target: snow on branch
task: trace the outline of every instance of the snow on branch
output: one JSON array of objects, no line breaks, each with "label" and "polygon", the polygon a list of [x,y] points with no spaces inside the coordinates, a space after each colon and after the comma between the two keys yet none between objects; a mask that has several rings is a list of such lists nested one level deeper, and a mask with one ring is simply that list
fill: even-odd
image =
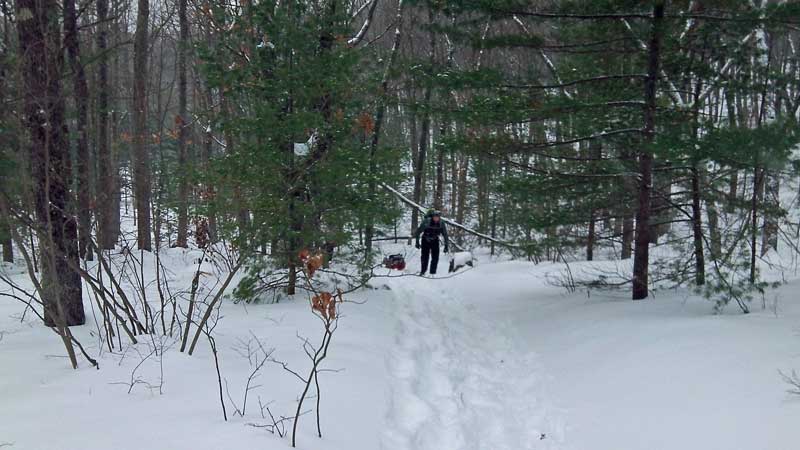
[{"label": "snow on branch", "polygon": [[[508,247],[519,247],[519,246],[490,236],[479,232],[466,226],[454,221],[454,220],[442,217],[442,221],[454,227],[463,231],[494,243]],[[382,187],[394,195],[404,203],[418,210],[424,214],[428,209],[408,198],[401,193],[385,183],[380,183]]]},{"label": "snow on branch", "polygon": [[[543,49],[539,49],[539,53],[545,64],[558,85],[561,85],[560,89],[565,96],[572,101],[573,97],[572,94],[565,89],[566,85],[563,82],[559,75],[553,62],[547,55]],[[525,24],[521,21],[517,15],[513,15],[513,20],[521,29],[526,35],[531,35],[530,31]]]},{"label": "snow on branch", "polygon": [[[687,106],[683,100],[678,93],[679,91],[675,85],[662,68],[661,70],[661,75],[664,81],[669,85],[669,89],[668,94],[673,103],[680,108]],[[622,22],[632,35],[634,35],[634,31],[628,19],[622,19]],[[647,45],[640,38],[635,38],[639,46],[643,50],[647,50]]]},{"label": "snow on branch", "polygon": [[[643,133],[645,131],[640,128],[628,128],[626,129],[622,129],[605,131],[585,136],[570,139],[554,141],[550,141],[535,143],[525,143],[521,146],[526,150],[531,151],[540,148],[547,148],[580,143],[580,142],[598,139],[623,134]],[[559,159],[569,159],[567,156],[549,156]],[[585,158],[574,158],[577,160],[585,160]]]},{"label": "snow on branch", "polygon": [[359,14],[363,8],[368,4],[370,4],[370,7],[367,16],[358,32],[357,31],[356,35],[349,39],[347,43],[349,47],[353,47],[357,45],[362,41],[370,27],[371,26],[376,8],[379,2],[378,0],[372,0],[366,3],[358,10]]},{"label": "snow on branch", "polygon": [[[726,75],[735,62],[733,57],[727,59],[726,63],[723,66],[718,72],[715,81],[719,80],[719,78]],[[696,101],[698,103],[704,100],[712,93],[716,83],[712,82],[711,81],[699,96]],[[760,28],[756,28],[749,33],[741,42],[740,45],[744,46],[750,43],[750,41],[757,37]]]},{"label": "snow on branch", "polygon": [[604,81],[621,80],[639,78],[644,79],[648,76],[642,72],[638,74],[631,74],[609,75],[580,79],[567,82],[562,82],[558,84],[551,84],[547,85],[537,84],[508,84],[501,86],[510,89],[561,89],[581,84]]}]

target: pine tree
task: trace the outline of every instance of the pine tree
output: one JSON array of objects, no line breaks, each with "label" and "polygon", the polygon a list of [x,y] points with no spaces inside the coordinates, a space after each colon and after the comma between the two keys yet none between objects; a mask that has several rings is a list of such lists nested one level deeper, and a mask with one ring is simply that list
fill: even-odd
[{"label": "pine tree", "polygon": [[[344,245],[365,222],[364,218],[374,204],[369,201],[369,186],[375,174],[370,167],[382,170],[383,156],[371,162],[368,144],[376,125],[363,89],[355,82],[362,74],[365,52],[343,37],[357,34],[350,26],[349,13],[339,1],[332,0],[318,4],[263,2],[252,5],[249,13],[234,15],[223,9],[212,11],[216,23],[234,23],[235,34],[220,35],[221,44],[205,51],[205,69],[212,86],[225,91],[226,101],[241,105],[246,116],[226,114],[221,118],[223,130],[237,141],[237,149],[215,162],[224,168],[224,175],[214,183],[221,189],[238,189],[256,223],[237,236],[239,244],[252,250],[269,246],[270,265],[287,269],[286,291],[291,295],[295,292],[299,262],[298,255],[303,249],[321,249]],[[236,54],[216,53],[218,49],[230,48],[234,43],[242,51]],[[263,269],[263,265],[255,265],[255,272]]]}]

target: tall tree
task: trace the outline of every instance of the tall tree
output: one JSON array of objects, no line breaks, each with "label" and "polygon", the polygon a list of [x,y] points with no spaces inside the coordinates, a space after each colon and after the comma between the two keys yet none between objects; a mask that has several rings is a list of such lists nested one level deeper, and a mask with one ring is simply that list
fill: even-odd
[{"label": "tall tree", "polygon": [[64,0],[63,4],[64,22],[64,44],[67,50],[73,81],[73,96],[77,114],[76,121],[77,147],[77,204],[79,247],[80,257],[92,260],[92,254],[89,244],[91,237],[92,210],[91,205],[91,174],[90,168],[92,164],[89,143],[88,129],[89,91],[86,75],[81,57],[78,29],[78,15],[75,5],[75,0]]},{"label": "tall tree", "polygon": [[651,211],[651,196],[653,180],[653,151],[651,147],[654,141],[655,135],[657,99],[657,84],[660,72],[662,29],[662,25],[664,17],[664,1],[654,3],[653,9],[652,28],[650,40],[648,47],[648,62],[647,77],[644,90],[644,141],[639,152],[638,195],[638,207],[636,215],[636,234],[635,239],[632,296],[634,300],[644,299],[648,296],[649,290],[648,280],[649,270],[650,225]]},{"label": "tall tree", "polygon": [[116,164],[112,155],[109,132],[109,97],[110,93],[109,80],[108,28],[108,0],[96,0],[96,9],[98,20],[96,35],[97,59],[97,79],[96,83],[97,99],[97,117],[96,121],[97,135],[96,149],[98,165],[98,180],[96,194],[97,202],[98,245],[100,249],[113,249],[118,239],[119,231],[118,211],[117,192],[117,185]]},{"label": "tall tree", "polygon": [[[16,146],[11,141],[15,139],[10,126],[11,115],[7,113],[6,108],[0,108],[0,202],[3,202],[11,187],[11,162],[12,158],[8,150]],[[10,26],[4,16],[2,40],[0,42],[0,101],[4,102],[10,89],[8,79],[10,74],[11,60],[11,37]],[[0,249],[2,253],[4,262],[14,263],[11,229],[13,225],[10,217],[1,217],[0,222]]]},{"label": "tall tree", "polygon": [[187,55],[190,44],[189,37],[189,24],[187,12],[187,0],[178,0],[179,36],[177,54],[178,88],[178,116],[175,121],[178,128],[178,165],[179,175],[178,198],[178,217],[176,246],[186,248],[187,244],[188,220],[188,196],[189,192],[188,173],[188,155],[189,123],[187,111]]},{"label": "tall tree", "polygon": [[139,249],[148,251],[152,250],[151,215],[150,204],[151,190],[150,139],[147,122],[148,116],[148,99],[147,92],[148,70],[149,40],[148,28],[149,22],[149,0],[138,0],[138,6],[134,44],[133,121],[133,180],[137,219],[137,239]]},{"label": "tall tree", "polygon": [[[430,143],[431,120],[432,120],[430,111],[433,92],[433,74],[436,51],[436,34],[433,30],[435,13],[433,8],[428,8],[428,23],[431,28],[429,32],[428,62],[429,66],[425,74],[423,93],[421,126],[418,149],[414,166],[414,178],[413,201],[419,205],[422,201],[427,153]],[[412,234],[416,229],[419,223],[419,212],[415,208],[412,212],[411,230]]]},{"label": "tall tree", "polygon": [[65,120],[65,103],[61,88],[63,58],[59,6],[55,0],[21,0],[16,3],[20,52],[22,56],[24,108],[24,123],[29,135],[28,148],[33,181],[37,232],[41,256],[42,290],[41,294],[44,305],[44,321],[47,326],[63,326],[81,325],[85,323],[80,276],[78,272],[78,249],[76,220],[66,212],[71,201],[69,187],[71,167]]},{"label": "tall tree", "polygon": [[[371,174],[375,174],[376,164],[376,156],[382,131],[384,127],[389,90],[390,75],[397,57],[402,35],[403,15],[405,4],[403,0],[398,0],[397,10],[395,20],[395,30],[393,43],[384,69],[379,88],[374,127],[369,145],[369,170]],[[365,260],[370,264],[375,224],[374,215],[370,214],[367,218],[367,223],[365,229]],[[369,201],[375,201],[376,187],[377,181],[374,177],[370,179],[368,190],[368,197]]]}]

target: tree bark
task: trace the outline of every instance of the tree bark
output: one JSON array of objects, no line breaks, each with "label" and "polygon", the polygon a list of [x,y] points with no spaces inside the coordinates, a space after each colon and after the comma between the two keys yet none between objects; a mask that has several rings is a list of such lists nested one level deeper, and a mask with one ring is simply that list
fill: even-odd
[{"label": "tree bark", "polygon": [[[2,250],[3,262],[14,263],[12,237],[11,228],[13,225],[9,217],[0,217],[0,247]],[[0,65],[0,99],[5,99],[7,70],[6,65]],[[8,177],[4,176],[4,174],[0,173],[0,203],[6,199],[1,196],[9,192],[6,190]],[[0,145],[4,148],[11,147],[10,143],[4,139],[3,133],[0,133]],[[0,108],[0,123],[6,123],[6,108]],[[7,49],[4,48],[0,54],[0,60],[5,61]],[[8,36],[8,29],[6,29],[6,36],[4,36],[4,42],[10,42],[10,36]]]},{"label": "tree bark", "polygon": [[[424,108],[421,123],[418,152],[414,168],[414,180],[413,201],[420,205],[422,198],[426,159],[430,140],[430,135],[431,115],[429,109],[431,102],[433,90],[430,84],[432,80],[426,80],[423,97],[423,106]],[[431,65],[435,62],[435,52],[436,38],[435,33],[432,29],[429,33],[429,61]],[[412,212],[412,227],[411,234],[415,233],[418,222],[418,211]],[[432,26],[434,22],[434,13],[432,9],[429,9],[428,14],[429,24]]]},{"label": "tree bark", "polygon": [[64,42],[68,54],[73,80],[73,95],[76,108],[77,156],[77,205],[79,245],[79,256],[88,260],[93,260],[89,242],[91,238],[91,220],[92,216],[91,199],[91,179],[90,168],[92,164],[89,147],[88,132],[88,110],[89,92],[84,68],[81,59],[78,30],[77,13],[74,0],[64,0],[63,5],[65,37]]},{"label": "tree bark", "polygon": [[765,181],[764,203],[766,207],[764,218],[764,228],[762,238],[761,257],[767,254],[770,249],[778,251],[778,237],[780,229],[779,223],[777,217],[780,207],[780,177],[775,175],[767,175]]},{"label": "tree bark", "polygon": [[[738,186],[739,182],[738,177],[738,170],[732,169],[729,181],[727,198],[727,202],[725,206],[725,211],[729,213],[733,213],[735,209],[735,204],[737,197]],[[735,99],[732,90],[726,90],[725,99],[726,99],[728,126],[734,129],[737,125],[737,116]]]},{"label": "tree bark", "polygon": [[596,218],[595,211],[591,211],[588,228],[586,248],[586,261],[593,261],[594,249],[596,238]]},{"label": "tree bark", "polygon": [[[237,178],[232,179],[233,201],[233,207],[236,212],[236,217],[240,240],[242,239],[242,244],[246,245],[248,230],[250,223],[250,212],[246,206],[245,200],[242,193],[241,184]],[[228,115],[228,120],[232,120],[235,115],[234,109],[229,100],[223,88],[219,93],[220,97],[220,108],[223,114]],[[225,149],[226,153],[233,155],[236,151],[236,142],[234,139],[233,133],[230,127],[225,127],[224,131]],[[291,92],[289,98],[286,102],[291,103]]]},{"label": "tree bark", "polygon": [[453,216],[455,216],[457,209],[458,187],[458,178],[459,170],[458,159],[454,153],[451,154],[449,159],[450,169],[450,176],[449,182],[450,186],[449,207],[448,213]]},{"label": "tree bark", "polygon": [[[439,144],[436,149],[437,160],[436,161],[436,180],[434,192],[434,208],[442,211],[444,203],[444,187],[445,185],[444,174],[445,154],[443,145]],[[440,127],[440,139],[444,137],[448,132],[449,124],[444,119]]]},{"label": "tree bark", "polygon": [[188,145],[189,123],[187,111],[187,54],[189,46],[189,26],[187,12],[187,0],[178,0],[178,14],[180,33],[177,52],[178,88],[178,99],[179,107],[178,116],[175,121],[178,128],[178,172],[179,181],[178,192],[178,217],[176,247],[187,248],[188,216],[188,196],[189,190],[188,175]]},{"label": "tree bark", "polygon": [[664,2],[660,1],[653,6],[652,33],[648,48],[648,69],[644,92],[645,105],[644,110],[644,138],[643,147],[639,153],[639,166],[638,207],[636,215],[636,230],[634,254],[633,281],[632,298],[637,301],[648,297],[648,284],[651,202],[653,157],[651,145],[654,139],[655,131],[655,118],[657,103],[657,84],[660,67],[660,54],[662,25],[664,14]]},{"label": "tree bark", "polygon": [[[375,123],[370,143],[369,165],[371,177],[368,188],[368,197],[370,201],[374,201],[376,192],[376,163],[375,158],[383,125],[385,119],[388,89],[389,83],[389,77],[397,55],[402,36],[403,12],[405,4],[403,0],[399,0],[398,3],[395,24],[395,32],[394,39],[390,54],[383,73],[378,98],[378,104],[375,117]],[[367,219],[365,230],[365,260],[369,265],[372,252],[372,241],[374,233],[374,219],[371,213]]]},{"label": "tree bark", "polygon": [[[209,182],[204,187],[204,192],[201,198],[205,198],[208,208],[209,206],[208,217],[208,229],[210,241],[215,244],[218,240],[216,207],[215,203],[216,199],[216,190],[213,184]],[[201,156],[201,162],[203,169],[207,172],[210,166],[210,162],[213,150],[214,140],[211,124],[208,123],[204,135],[204,141],[203,150]],[[205,97],[203,106],[205,110],[210,111],[213,104],[213,95],[212,88],[206,84],[205,89]]]},{"label": "tree bark", "polygon": [[[462,160],[459,167],[458,184],[458,194],[456,216],[456,221],[459,223],[464,223],[466,211],[467,194],[469,163],[469,156],[462,156]],[[463,245],[463,233],[458,232],[457,241],[459,245]]]},{"label": "tree bark", "polygon": [[109,81],[107,47],[108,33],[108,0],[96,0],[96,7],[98,19],[96,42],[97,50],[97,146],[98,172],[98,183],[96,195],[99,249],[109,250],[114,248],[119,234],[119,227],[115,225],[118,206],[114,198],[117,191],[117,186],[115,170],[116,165],[113,159],[109,139]]},{"label": "tree bark", "polygon": [[705,284],[705,271],[704,242],[702,227],[702,216],[700,182],[699,170],[696,166],[691,169],[692,178],[691,182],[692,190],[692,218],[693,238],[695,258],[695,284],[700,286]]},{"label": "tree bark", "polygon": [[147,122],[148,112],[147,82],[148,76],[148,44],[149,0],[138,0],[137,24],[134,39],[134,62],[133,105],[133,163],[134,191],[137,219],[137,237],[139,250],[152,251],[151,234],[151,223],[150,200],[151,193],[150,170],[149,138]]},{"label": "tree bark", "polygon": [[70,203],[69,180],[71,166],[65,119],[65,104],[61,89],[63,58],[59,21],[60,9],[56,0],[18,0],[17,5],[18,29],[23,72],[24,122],[29,134],[29,149],[34,191],[37,231],[41,255],[42,283],[45,325],[59,327],[85,324],[80,275],[73,268],[79,265],[76,218],[67,215],[67,208]]},{"label": "tree bark", "polygon": [[0,222],[0,226],[5,227],[0,233],[2,233],[2,239],[0,239],[0,246],[2,249],[3,257],[3,261],[9,263],[13,263],[14,259],[13,248],[10,227],[13,226],[9,221],[5,221]]},{"label": "tree bark", "polygon": [[[712,260],[718,261],[722,254],[722,241],[719,224],[719,214],[716,201],[712,193],[705,198],[707,219],[708,223],[710,243],[709,249]],[[708,176],[706,171],[701,169],[700,174],[701,191],[709,192],[711,188],[708,184]]]},{"label": "tree bark", "polygon": [[621,260],[630,259],[632,256],[632,248],[634,237],[634,219],[631,213],[625,210],[622,222],[622,239]]},{"label": "tree bark", "polygon": [[763,169],[755,167],[753,177],[753,190],[751,199],[750,224],[750,250],[751,250],[749,283],[754,284],[757,278],[757,269],[756,265],[757,253],[757,237],[759,232],[758,223],[758,204],[763,190],[765,173]]},{"label": "tree bark", "polygon": [[[590,211],[586,245],[586,261],[593,261],[594,257],[594,248],[596,244],[596,232],[598,216],[603,214],[602,209],[596,209],[593,204]],[[593,168],[597,165],[597,161],[601,160],[603,156],[602,145],[599,141],[589,142],[589,150],[588,155],[590,160],[590,164]]]}]

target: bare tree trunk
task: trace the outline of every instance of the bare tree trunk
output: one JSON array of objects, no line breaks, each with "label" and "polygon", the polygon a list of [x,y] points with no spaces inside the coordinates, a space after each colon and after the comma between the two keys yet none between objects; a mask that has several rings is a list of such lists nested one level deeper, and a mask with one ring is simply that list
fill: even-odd
[{"label": "bare tree trunk", "polygon": [[[445,184],[444,175],[445,154],[443,145],[437,145],[436,154],[437,154],[436,169],[436,180],[434,192],[434,208],[438,210],[442,210],[444,203],[444,188]],[[447,135],[449,124],[444,119],[440,127],[440,139]]]},{"label": "bare tree trunk", "polygon": [[702,217],[700,181],[699,169],[694,166],[691,170],[692,177],[691,181],[692,191],[692,215],[693,237],[695,260],[695,283],[699,286],[705,284],[705,266],[704,247],[702,227]]},{"label": "bare tree trunk", "polygon": [[97,203],[98,240],[100,249],[114,249],[118,235],[118,226],[115,230],[115,216],[119,214],[113,210],[119,207],[114,199],[117,188],[115,169],[116,165],[112,157],[109,139],[109,84],[107,46],[108,24],[108,0],[96,0],[96,7],[98,19],[96,42],[98,55],[97,68],[97,148],[98,170]]},{"label": "bare tree trunk", "polygon": [[478,218],[478,231],[484,233],[488,230],[489,220],[488,214],[489,204],[489,192],[490,176],[488,166],[488,158],[483,154],[479,154],[475,161],[474,169],[476,181],[476,207]]},{"label": "bare tree trunk", "polygon": [[[418,158],[419,151],[418,128],[417,114],[415,108],[408,108],[408,130],[411,152],[412,172],[416,178],[416,162]],[[416,209],[412,209],[411,216],[411,223],[412,233],[415,231],[419,223],[419,213]],[[414,87],[408,88],[408,102],[413,104],[416,100],[416,93]],[[411,245],[411,239],[409,236],[408,244]]]},{"label": "bare tree trunk", "polygon": [[[216,192],[214,185],[206,184],[204,195],[210,205],[210,211],[208,211],[208,227],[209,237],[212,243],[218,242],[217,223],[217,215],[215,209]],[[212,128],[210,123],[208,123],[204,135],[204,143],[201,158],[201,163],[206,171],[209,167],[210,161],[212,154],[214,141]],[[205,97],[203,106],[205,110],[210,111],[213,104],[213,94],[212,89],[208,84],[205,88]]]},{"label": "bare tree trunk", "polygon": [[[704,184],[702,175],[705,168],[701,166],[702,162],[696,160],[692,162],[691,173],[692,215],[693,242],[694,248],[695,270],[695,285],[700,286],[705,285],[705,263],[704,240],[702,225],[702,201],[701,197],[702,193],[701,188]],[[693,110],[692,137],[697,140],[699,136],[699,106],[700,104],[699,99],[702,83],[698,82],[694,90],[693,96],[693,104],[695,105]]]},{"label": "bare tree trunk", "polygon": [[65,33],[64,42],[68,54],[73,80],[74,98],[77,114],[76,120],[77,142],[77,179],[78,185],[77,194],[79,249],[80,257],[92,260],[92,253],[89,244],[91,237],[91,219],[92,215],[90,174],[91,160],[88,137],[88,108],[89,94],[85,71],[81,59],[78,31],[77,16],[75,5],[75,0],[64,0],[63,4],[64,24]]},{"label": "bare tree trunk", "polygon": [[[426,158],[430,140],[431,115],[429,109],[432,97],[432,89],[429,79],[424,89],[423,100],[423,114],[421,122],[421,126],[418,152],[414,168],[414,180],[413,201],[418,204],[421,204],[423,188]],[[429,59],[432,65],[435,61],[435,50],[436,40],[435,33],[432,29],[429,33]],[[412,211],[412,235],[416,230],[418,222],[418,211]],[[429,9],[428,14],[429,24],[433,26],[434,20],[434,13],[432,9]]]},{"label": "bare tree trunk", "polygon": [[777,251],[778,247],[778,235],[780,230],[778,220],[776,216],[780,207],[780,175],[770,175],[766,177],[765,183],[764,203],[767,207],[764,220],[764,228],[762,238],[761,256],[766,255],[770,249]]},{"label": "bare tree trunk", "polygon": [[458,187],[458,178],[459,172],[458,159],[453,152],[450,157],[450,176],[449,182],[450,186],[449,207],[448,215],[455,216],[457,209]]},{"label": "bare tree trunk", "polygon": [[623,219],[622,220],[622,239],[621,260],[630,259],[632,255],[632,248],[634,237],[634,220],[631,214],[627,210]]},{"label": "bare tree trunk", "polygon": [[[711,194],[705,199],[710,241],[710,254],[713,261],[718,261],[722,254],[722,240],[719,227],[719,214],[716,201],[713,194]],[[708,191],[709,189],[706,171],[701,168],[700,171],[702,191]]]},{"label": "bare tree trunk", "polygon": [[[456,215],[456,221],[459,223],[465,223],[465,219],[467,194],[469,163],[469,157],[463,155],[459,170],[458,183],[458,195]],[[463,233],[459,232],[457,241],[459,245],[463,244]]]},{"label": "bare tree trunk", "polygon": [[652,174],[653,158],[651,145],[654,139],[655,127],[655,118],[657,103],[657,84],[660,67],[660,53],[662,25],[664,13],[664,1],[658,1],[653,8],[652,33],[648,49],[648,76],[645,84],[644,131],[645,138],[642,145],[647,148],[642,148],[639,153],[639,170],[638,207],[636,215],[636,230],[634,254],[633,281],[632,299],[637,300],[647,298],[648,294],[649,249],[650,239],[651,194],[653,178]]},{"label": "bare tree trunk", "polygon": [[[241,190],[241,186],[238,180],[233,180],[233,205],[236,211],[236,215],[240,238],[246,239],[250,221],[250,213],[246,206]],[[220,98],[220,108],[223,114],[229,115],[229,120],[235,115],[234,110],[228,99],[223,89],[219,92]],[[236,153],[236,143],[230,127],[226,127],[224,131],[225,147],[226,153],[231,154]]]},{"label": "bare tree trunk", "polygon": [[69,181],[71,167],[65,120],[65,107],[61,89],[63,59],[59,21],[60,9],[55,0],[18,0],[17,5],[18,29],[23,71],[25,125],[29,132],[29,148],[33,182],[38,236],[41,255],[42,281],[45,325],[59,327],[85,324],[80,275],[74,270],[79,261],[76,220],[65,213],[70,202]]},{"label": "bare tree trunk", "polygon": [[[10,217],[0,217],[0,246],[2,250],[4,262],[13,263],[14,261],[11,227],[13,226]],[[0,99],[5,100],[7,69],[6,65],[0,65]],[[0,206],[5,199],[3,195],[8,194],[6,178],[0,174]],[[6,117],[6,108],[0,108],[0,123],[5,123]],[[0,132],[0,146],[6,148],[10,147],[9,142],[3,139],[3,134]],[[4,42],[10,42],[9,30],[10,26],[6,25],[5,30]],[[3,51],[0,51],[0,60],[5,60],[7,48],[1,47]]]},{"label": "bare tree trunk", "polygon": [[587,236],[586,251],[586,261],[593,261],[594,248],[596,239],[596,215],[595,211],[592,211],[590,216]]},{"label": "bare tree trunk", "polygon": [[147,82],[148,76],[148,44],[149,0],[138,0],[137,25],[134,38],[134,53],[133,114],[133,163],[134,193],[136,205],[137,223],[137,236],[139,249],[152,251],[150,200],[151,194],[149,140],[147,120],[148,114]]},{"label": "bare tree trunk", "polygon": [[[763,156],[757,153],[757,161],[753,177],[753,190],[751,202],[751,249],[750,272],[749,283],[754,284],[757,278],[757,269],[756,265],[757,255],[758,217],[759,204],[764,198],[764,193],[766,181],[768,173],[762,162]],[[759,105],[756,121],[756,126],[761,127],[766,114],[769,80],[766,76],[763,82],[763,89],[760,95],[761,99],[760,104],[757,99],[755,103]],[[773,59],[773,49],[768,35],[768,40],[767,70],[771,67]],[[766,228],[768,219],[766,213],[764,215],[764,223]]]},{"label": "bare tree trunk", "polygon": [[[727,202],[725,206],[725,210],[730,213],[734,212],[737,195],[739,181],[738,178],[738,170],[733,169],[730,176],[728,189]],[[732,90],[726,90],[725,98],[726,100],[728,124],[731,128],[735,128],[737,125],[737,116],[735,99]]]},{"label": "bare tree trunk", "polygon": [[0,240],[0,246],[2,247],[3,257],[3,261],[9,263],[13,263],[14,259],[13,248],[11,235],[10,228],[13,225],[8,221],[0,222],[0,226],[3,226],[5,229],[1,231],[3,234]]},{"label": "bare tree trunk", "polygon": [[[113,241],[112,246],[118,242],[121,235],[121,222],[123,206],[126,214],[129,212],[129,196],[126,191],[123,205],[123,180],[120,171],[122,163],[120,157],[119,144],[121,137],[121,128],[120,123],[121,115],[118,111],[124,108],[120,104],[120,100],[114,97],[109,97],[109,108],[106,113],[109,121],[109,133],[111,141],[109,157],[111,162],[110,179],[111,192],[109,207],[110,218],[109,222],[111,226],[110,231],[113,235]],[[128,45],[122,45],[121,41],[129,36],[128,21],[127,14],[123,17],[112,21],[114,33],[114,45],[119,46],[119,50],[114,53],[114,57],[111,61],[111,73],[108,85],[109,93],[121,91],[131,85],[128,79],[123,78],[122,73],[128,73],[128,63],[131,53]],[[116,12],[121,10],[120,2],[125,0],[111,0],[112,10]],[[109,0],[104,0],[108,6]],[[120,70],[122,66],[126,70]]]},{"label": "bare tree trunk", "polygon": [[750,244],[751,249],[750,270],[749,280],[751,284],[755,283],[757,276],[757,270],[756,266],[757,252],[758,220],[758,205],[763,189],[765,173],[763,169],[757,167],[754,169],[753,180],[753,189],[751,201],[750,222],[751,229]]},{"label": "bare tree trunk", "polygon": [[[376,182],[375,178],[376,166],[375,158],[383,125],[385,119],[386,107],[389,82],[389,77],[397,55],[402,36],[403,12],[405,4],[403,0],[399,0],[398,3],[395,24],[395,33],[392,47],[390,51],[389,59],[386,64],[381,82],[378,100],[375,123],[370,143],[370,156],[369,162],[370,172],[373,176],[370,180],[368,188],[368,197],[370,201],[374,201],[376,190]],[[364,236],[365,244],[365,260],[369,265],[372,252],[372,241],[374,233],[374,219],[371,213],[367,219]]]},{"label": "bare tree trunk", "polygon": [[[594,258],[594,248],[596,244],[596,231],[598,216],[603,214],[602,209],[597,209],[593,205],[589,215],[589,221],[586,246],[586,260],[591,262]],[[589,156],[592,166],[596,166],[596,161],[600,161],[603,157],[602,146],[599,141],[589,143]]]},{"label": "bare tree trunk", "polygon": [[[426,111],[423,115],[421,122],[421,126],[418,151],[414,169],[414,184],[413,199],[415,203],[422,204],[422,199],[426,161],[430,138],[430,113]],[[429,105],[431,100],[431,88],[426,88],[423,99],[425,105]]]},{"label": "bare tree trunk", "polygon": [[179,172],[178,201],[178,217],[176,247],[187,248],[188,217],[188,195],[189,191],[188,176],[188,145],[189,123],[187,111],[187,55],[189,44],[189,26],[187,14],[187,0],[178,0],[178,14],[180,33],[177,52],[178,88],[178,97],[179,109],[176,124],[178,128],[178,168]]}]

